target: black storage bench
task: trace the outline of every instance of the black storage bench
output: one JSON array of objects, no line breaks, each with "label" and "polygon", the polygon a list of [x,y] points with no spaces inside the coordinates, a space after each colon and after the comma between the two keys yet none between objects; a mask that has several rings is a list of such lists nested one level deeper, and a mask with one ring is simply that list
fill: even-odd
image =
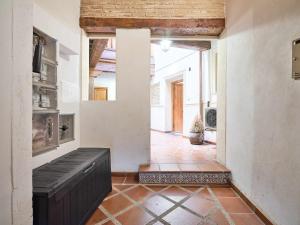
[{"label": "black storage bench", "polygon": [[33,225],[83,225],[107,195],[112,190],[111,177],[110,154],[109,149],[91,148],[80,148],[51,162],[33,170]]}]

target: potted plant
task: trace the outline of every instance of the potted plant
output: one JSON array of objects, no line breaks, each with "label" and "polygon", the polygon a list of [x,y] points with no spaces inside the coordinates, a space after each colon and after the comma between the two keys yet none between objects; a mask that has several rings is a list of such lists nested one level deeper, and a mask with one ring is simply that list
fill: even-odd
[{"label": "potted plant", "polygon": [[199,145],[203,144],[204,140],[204,128],[203,123],[200,117],[198,115],[194,118],[191,129],[190,130],[190,134],[189,139],[191,144],[195,145]]}]

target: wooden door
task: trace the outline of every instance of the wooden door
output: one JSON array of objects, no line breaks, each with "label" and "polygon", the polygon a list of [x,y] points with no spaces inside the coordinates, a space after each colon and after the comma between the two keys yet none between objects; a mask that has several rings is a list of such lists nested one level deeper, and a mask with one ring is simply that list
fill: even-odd
[{"label": "wooden door", "polygon": [[107,88],[103,87],[98,87],[94,88],[94,100],[107,100],[107,97],[108,93]]},{"label": "wooden door", "polygon": [[172,83],[172,92],[173,110],[173,131],[176,132],[182,133],[183,129],[183,85],[182,81],[180,82],[176,82]]}]

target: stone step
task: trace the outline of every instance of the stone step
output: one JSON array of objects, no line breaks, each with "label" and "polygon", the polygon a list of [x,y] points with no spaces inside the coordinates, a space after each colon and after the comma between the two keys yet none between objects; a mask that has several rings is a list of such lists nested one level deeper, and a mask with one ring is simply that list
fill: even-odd
[{"label": "stone step", "polygon": [[[148,184],[190,184],[213,185],[223,185],[230,184],[231,180],[231,172],[224,167],[221,169],[210,170],[198,169],[191,170],[185,169],[187,170],[181,169],[176,171],[174,170],[161,170],[158,165],[141,165],[139,169],[139,183]],[[186,167],[181,167],[184,168]]]}]

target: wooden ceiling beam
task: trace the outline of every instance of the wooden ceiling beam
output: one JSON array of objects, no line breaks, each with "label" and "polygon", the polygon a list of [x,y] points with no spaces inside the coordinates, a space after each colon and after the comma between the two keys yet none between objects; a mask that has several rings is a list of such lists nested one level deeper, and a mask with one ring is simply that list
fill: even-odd
[{"label": "wooden ceiling beam", "polygon": [[108,40],[109,39],[94,39],[92,45],[90,55],[90,60],[89,65],[92,70],[94,69],[98,62],[107,44]]},{"label": "wooden ceiling beam", "polygon": [[98,63],[102,63],[111,64],[116,64],[116,60],[105,59],[101,58]]},{"label": "wooden ceiling beam", "polygon": [[225,18],[199,19],[150,19],[128,18],[107,18],[85,17],[80,17],[80,27],[84,29],[87,33],[94,34],[115,34],[116,28],[128,28],[126,29],[135,28],[150,28],[152,35],[169,36],[197,36],[201,35],[214,36],[219,36],[222,32],[225,27]]},{"label": "wooden ceiling beam", "polygon": [[[194,50],[198,50],[202,51],[207,50],[211,48],[211,42],[209,41],[198,41],[180,40],[172,40],[172,42],[171,46],[174,47],[188,49]],[[152,40],[151,43],[158,44],[160,44],[160,40]]]}]

